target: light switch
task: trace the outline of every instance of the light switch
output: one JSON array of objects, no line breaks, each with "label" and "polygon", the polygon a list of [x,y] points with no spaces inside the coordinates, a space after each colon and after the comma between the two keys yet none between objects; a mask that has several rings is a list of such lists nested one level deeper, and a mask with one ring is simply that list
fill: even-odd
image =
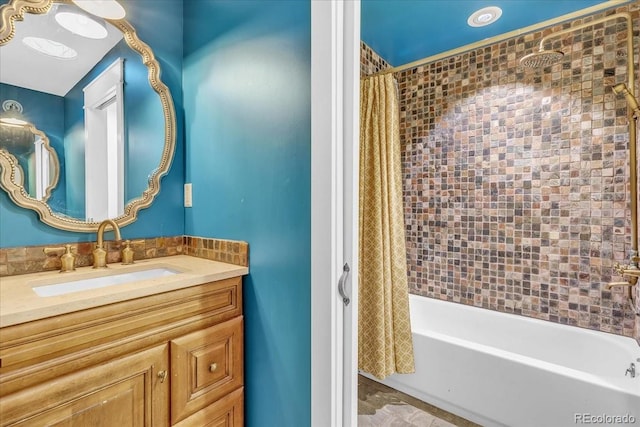
[{"label": "light switch", "polygon": [[192,207],[192,183],[185,183],[184,186],[184,207]]}]

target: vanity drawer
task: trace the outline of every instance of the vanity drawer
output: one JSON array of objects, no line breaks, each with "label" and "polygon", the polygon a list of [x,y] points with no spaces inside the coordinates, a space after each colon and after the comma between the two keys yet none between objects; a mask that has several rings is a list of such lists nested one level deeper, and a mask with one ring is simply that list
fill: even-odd
[{"label": "vanity drawer", "polygon": [[173,424],[185,419],[190,415],[204,408],[229,393],[243,386],[243,318],[240,316],[223,323],[171,340],[170,353],[172,378],[171,387],[171,420]]},{"label": "vanity drawer", "polygon": [[178,423],[173,427],[240,427],[244,426],[244,414],[243,387],[233,392]]}]

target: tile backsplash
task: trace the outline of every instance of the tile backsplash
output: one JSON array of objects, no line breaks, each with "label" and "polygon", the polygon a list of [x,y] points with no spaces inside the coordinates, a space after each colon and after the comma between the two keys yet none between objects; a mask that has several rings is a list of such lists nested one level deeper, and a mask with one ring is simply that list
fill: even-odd
[{"label": "tile backsplash", "polygon": [[[631,246],[628,176],[628,128],[626,101],[612,93],[610,86],[627,81],[626,27],[623,20],[608,22],[550,39],[549,48],[563,50],[566,58],[560,63],[539,71],[520,67],[519,58],[536,50],[542,37],[616,11],[608,11],[540,31],[523,35],[394,74],[400,86],[400,111],[409,284],[412,293],[490,309],[629,336],[638,336],[637,318],[627,304],[625,289],[604,290],[604,283],[622,280],[613,270],[614,262],[626,263]],[[640,4],[634,3],[616,10],[632,12],[636,50],[639,44]],[[373,57],[372,64],[360,66],[364,74],[382,62],[363,45],[362,61]]]},{"label": "tile backsplash", "polygon": [[221,239],[205,238],[190,236],[184,236],[185,254],[202,258],[244,266],[249,266],[249,260],[248,243],[241,241],[225,240]]},{"label": "tile backsplash", "polygon": [[[248,246],[246,242],[187,236],[173,236],[131,240],[131,247],[134,251],[134,260],[146,259],[183,254],[244,266],[248,266]],[[45,254],[44,248],[63,248],[65,244],[55,245],[33,246],[9,248],[0,248],[0,277],[14,275],[56,270],[60,270],[60,253]],[[92,252],[95,246],[95,242],[70,242],[73,251],[76,255],[76,267],[90,266],[93,262]],[[108,263],[121,262],[121,256],[122,242],[105,241]]]}]

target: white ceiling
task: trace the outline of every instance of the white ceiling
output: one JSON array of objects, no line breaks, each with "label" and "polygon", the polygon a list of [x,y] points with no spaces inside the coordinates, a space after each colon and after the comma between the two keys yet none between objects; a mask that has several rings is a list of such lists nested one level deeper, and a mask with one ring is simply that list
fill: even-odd
[{"label": "white ceiling", "polygon": [[[71,8],[80,11],[76,6],[59,4],[54,6],[46,15],[25,14],[24,20],[16,22],[16,32],[12,40],[7,44],[0,47],[0,82],[60,96],[65,96],[122,38],[122,33],[110,24],[106,23],[108,34],[106,38],[99,40],[89,39],[76,35],[60,26],[55,19],[55,13],[62,10]],[[71,47],[78,52],[78,56],[71,60],[61,60],[38,52],[28,47],[22,43],[22,39],[28,36],[47,38]]]}]

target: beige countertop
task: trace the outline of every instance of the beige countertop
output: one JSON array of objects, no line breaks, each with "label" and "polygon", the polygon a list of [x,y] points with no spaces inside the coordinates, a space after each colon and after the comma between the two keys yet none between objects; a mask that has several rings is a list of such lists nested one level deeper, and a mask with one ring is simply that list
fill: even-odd
[{"label": "beige countertop", "polygon": [[[4,277],[0,278],[0,327],[4,327],[72,312],[189,287],[204,283],[248,274],[248,267],[239,266],[185,255],[173,256],[136,261],[134,265],[123,265],[119,263],[108,264],[108,268],[96,270],[90,267],[83,267],[68,273],[46,272]],[[97,277],[153,269],[166,268],[179,272],[173,275],[130,282],[93,289],[73,292],[62,295],[42,297],[37,295],[32,288],[41,286],[89,279]]]}]

